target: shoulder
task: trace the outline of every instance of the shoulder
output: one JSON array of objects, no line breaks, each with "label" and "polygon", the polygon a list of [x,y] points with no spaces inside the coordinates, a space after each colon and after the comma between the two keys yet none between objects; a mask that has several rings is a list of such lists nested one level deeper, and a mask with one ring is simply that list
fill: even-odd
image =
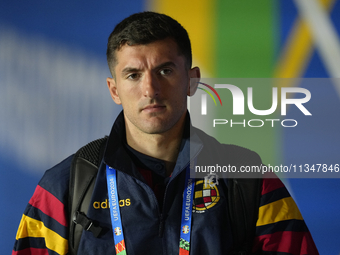
[{"label": "shoulder", "polygon": [[250,164],[259,165],[262,163],[260,156],[255,152],[249,149],[240,146],[229,144],[223,144],[221,143],[213,137],[207,134],[200,129],[194,128],[193,130],[197,135],[203,144],[203,153],[210,156],[214,158],[222,158],[231,162],[234,163]]},{"label": "shoulder", "polygon": [[70,169],[74,155],[71,155],[53,167],[46,171],[40,181],[38,186],[39,186],[50,193],[54,196],[59,200],[61,201],[65,201],[69,189]]}]

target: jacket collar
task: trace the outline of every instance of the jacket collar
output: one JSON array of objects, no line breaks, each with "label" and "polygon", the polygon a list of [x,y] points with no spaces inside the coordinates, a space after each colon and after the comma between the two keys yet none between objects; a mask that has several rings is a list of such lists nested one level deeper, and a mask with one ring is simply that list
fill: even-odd
[{"label": "jacket collar", "polygon": [[[134,163],[132,159],[126,149],[124,144],[126,143],[126,136],[124,116],[122,111],[118,116],[112,128],[111,132],[109,136],[104,155],[104,163],[115,169],[136,177],[140,177],[140,174],[136,168]],[[190,117],[189,113],[187,113],[184,132],[179,154],[177,160],[172,176],[175,177],[186,168],[189,164],[190,160],[193,160],[199,153],[203,147],[203,143],[202,142],[196,133],[195,128],[191,124]]]}]

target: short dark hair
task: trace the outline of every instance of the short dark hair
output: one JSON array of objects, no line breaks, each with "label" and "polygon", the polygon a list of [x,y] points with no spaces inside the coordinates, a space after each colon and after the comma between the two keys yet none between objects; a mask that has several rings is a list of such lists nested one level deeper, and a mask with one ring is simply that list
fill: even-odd
[{"label": "short dark hair", "polygon": [[132,15],[126,18],[118,24],[116,26],[108,39],[107,50],[106,54],[108,63],[112,76],[114,77],[114,68],[116,64],[116,57],[115,53],[124,45],[126,44],[130,46],[135,45],[143,45],[151,43],[155,41],[168,38],[172,38],[177,43],[179,54],[184,55],[188,68],[190,68],[192,64],[192,56],[190,39],[186,30],[175,20],[167,15],[153,12],[140,12]]}]

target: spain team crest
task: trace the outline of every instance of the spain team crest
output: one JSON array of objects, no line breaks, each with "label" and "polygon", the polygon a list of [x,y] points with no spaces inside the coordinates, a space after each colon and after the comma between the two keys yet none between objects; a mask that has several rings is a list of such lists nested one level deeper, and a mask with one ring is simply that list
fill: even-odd
[{"label": "spain team crest", "polygon": [[195,182],[195,193],[193,203],[193,211],[198,212],[203,212],[206,210],[215,206],[220,199],[220,197],[218,189],[216,183],[211,182],[211,181],[200,180]]}]

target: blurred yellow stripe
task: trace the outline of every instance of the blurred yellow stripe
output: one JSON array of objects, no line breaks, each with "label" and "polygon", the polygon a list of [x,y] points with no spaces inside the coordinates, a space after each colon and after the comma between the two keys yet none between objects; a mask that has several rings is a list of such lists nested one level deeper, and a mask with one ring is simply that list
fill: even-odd
[{"label": "blurred yellow stripe", "polygon": [[147,10],[151,10],[169,15],[178,21],[188,31],[190,39],[191,39],[193,55],[193,66],[199,66],[201,69],[202,77],[211,77],[215,75],[214,67],[215,65],[215,32],[216,27],[215,22],[215,8],[216,0],[202,0],[198,1],[194,0],[149,0],[147,3]]},{"label": "blurred yellow stripe", "polygon": [[257,226],[260,226],[278,222],[281,221],[295,219],[299,220],[303,220],[303,218],[297,206],[294,201],[291,197],[287,197],[260,207],[259,210],[259,217],[257,222]]},{"label": "blurred yellow stripe", "polygon": [[[306,22],[300,18],[298,18],[293,26],[292,31],[283,50],[273,77],[280,78],[292,78],[301,77],[309,61],[312,52],[313,46],[313,39],[309,28]],[[335,0],[319,0],[322,6],[328,10],[330,10]],[[285,84],[286,87],[289,84]]]},{"label": "blurred yellow stripe", "polygon": [[23,238],[29,237],[40,238],[45,238],[46,247],[49,249],[54,251],[59,254],[67,254],[68,250],[68,241],[55,232],[47,228],[42,222],[27,216],[23,214],[18,230],[16,238],[17,240]]}]

